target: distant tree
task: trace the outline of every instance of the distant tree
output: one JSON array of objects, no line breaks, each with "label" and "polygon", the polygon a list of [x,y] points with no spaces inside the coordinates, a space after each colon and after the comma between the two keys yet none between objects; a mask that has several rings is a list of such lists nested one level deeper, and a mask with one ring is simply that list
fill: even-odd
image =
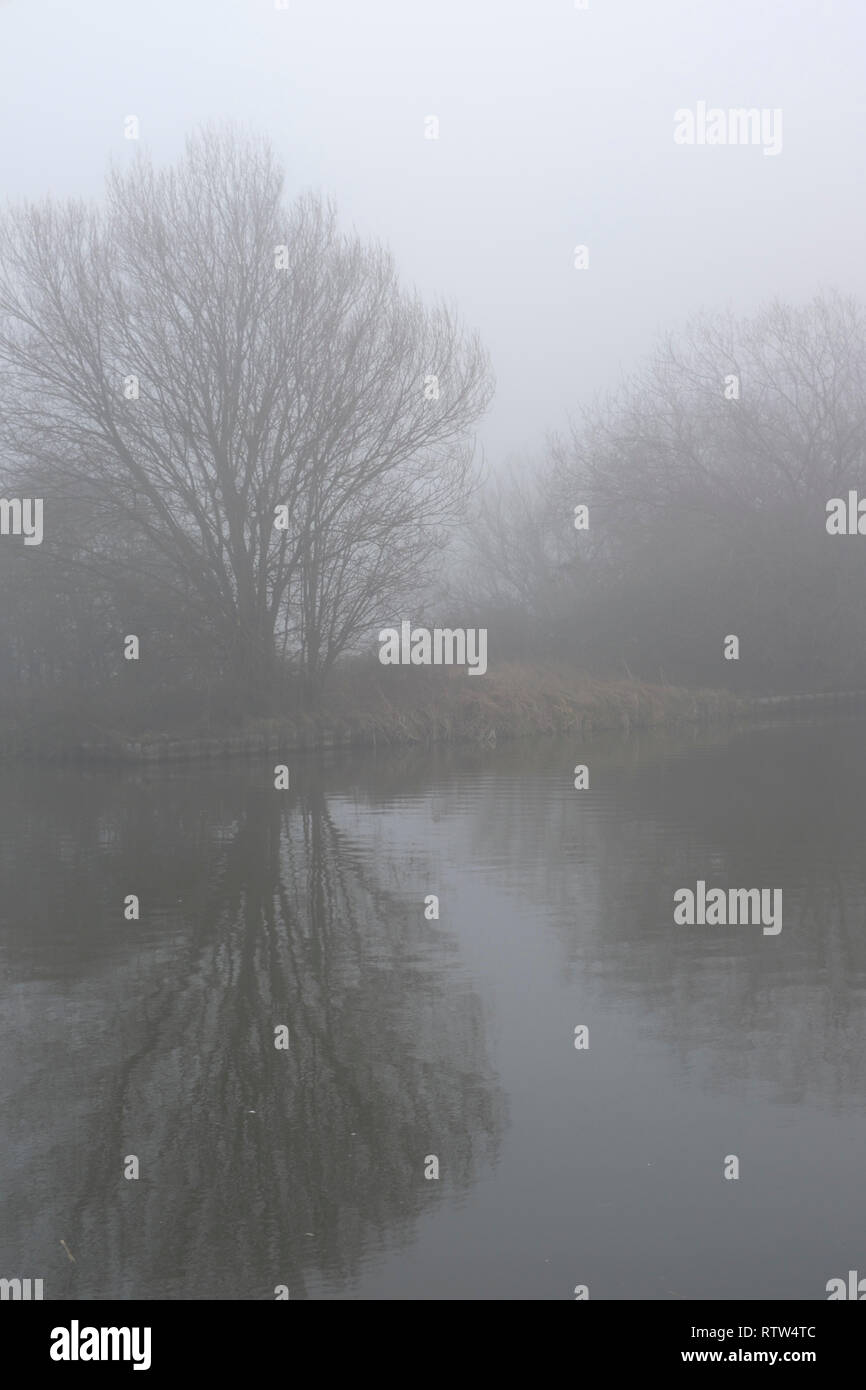
[{"label": "distant tree", "polygon": [[527,661],[555,657],[572,662],[576,653],[569,647],[575,586],[586,594],[592,582],[592,569],[584,563],[586,546],[575,544],[573,508],[565,513],[543,461],[527,458],[491,475],[473,499],[455,549],[457,562],[446,596],[454,606],[471,604],[490,630],[490,638],[500,659]]},{"label": "distant tree", "polygon": [[[722,684],[815,686],[866,679],[866,628],[860,598],[866,578],[865,549],[826,534],[826,502],[864,484],[866,457],[866,313],[856,301],[828,294],[799,309],[774,303],[750,319],[699,317],[678,337],[669,336],[649,361],[618,393],[584,411],[567,436],[552,445],[546,485],[564,517],[572,501],[590,504],[593,585],[574,587],[575,645],[587,657],[655,677]],[[722,639],[728,632],[740,635],[747,661],[721,662]]]}]

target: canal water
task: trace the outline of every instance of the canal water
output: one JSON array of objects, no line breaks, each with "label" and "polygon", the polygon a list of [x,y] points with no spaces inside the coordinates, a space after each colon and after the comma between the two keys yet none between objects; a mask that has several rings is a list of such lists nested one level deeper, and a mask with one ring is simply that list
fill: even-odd
[{"label": "canal water", "polygon": [[[272,760],[137,770],[12,764],[0,770],[0,1277],[43,1278],[46,1298],[273,1300],[280,1288],[292,1299],[566,1299],[585,1285],[591,1299],[825,1299],[828,1279],[866,1270],[863,1183],[866,1143],[866,720],[855,717],[681,733],[520,742],[503,747],[289,757],[290,789],[275,791]],[[702,880],[709,887],[782,889],[783,930],[770,936],[758,925],[676,925],[673,894]],[[578,763],[589,767],[589,789],[573,787]]]}]

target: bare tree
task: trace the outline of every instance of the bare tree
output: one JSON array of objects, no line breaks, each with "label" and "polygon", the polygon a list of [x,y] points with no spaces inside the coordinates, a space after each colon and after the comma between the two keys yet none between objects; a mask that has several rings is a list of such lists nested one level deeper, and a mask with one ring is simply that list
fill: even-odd
[{"label": "bare tree", "polygon": [[446,592],[446,599],[464,606],[471,600],[475,610],[482,615],[501,658],[525,660],[555,658],[569,660],[573,655],[566,639],[570,627],[576,586],[583,592],[592,584],[593,570],[586,562],[586,544],[576,543],[573,508],[564,509],[557,491],[550,486],[550,472],[544,460],[521,458],[489,477],[473,499],[473,504],[458,535],[456,572]]},{"label": "bare tree", "polygon": [[143,585],[158,584],[210,634],[243,686],[250,707],[272,703],[278,645],[301,665],[310,688],[317,691],[337,656],[354,642],[412,572],[417,575],[434,555],[438,525],[460,505],[469,483],[472,429],[492,390],[485,353],[444,308],[428,309],[402,290],[388,252],[339,231],[333,207],[310,195],[283,207],[283,176],[268,145],[227,131],[205,131],[190,141],[177,168],[157,172],[145,156],[109,176],[104,207],[47,202],[13,209],[0,221],[0,353],[4,451],[28,476],[43,479],[57,517],[76,508],[92,518],[95,543],[86,559],[98,569],[139,575]]},{"label": "bare tree", "polygon": [[[602,578],[594,612],[582,615],[584,651],[590,638],[595,660],[604,650],[614,666],[621,655],[632,669],[657,678],[659,670],[688,682],[814,685],[863,679],[863,626],[856,594],[866,574],[862,551],[829,539],[825,527],[827,501],[857,487],[866,459],[866,316],[857,302],[830,294],[799,308],[773,303],[750,319],[699,317],[679,337],[669,336],[647,363],[617,394],[589,408],[552,450],[548,486],[564,511],[572,501],[592,506],[593,562]],[[721,640],[730,631],[748,643],[749,661],[737,669],[720,663]]]},{"label": "bare tree", "polygon": [[553,449],[559,480],[568,490],[589,489],[595,500],[639,518],[671,506],[698,519],[755,513],[795,499],[827,498],[860,470],[866,449],[866,317],[858,302],[832,293],[798,309],[775,301],[750,320],[738,321],[732,314],[696,317],[679,337],[669,333],[647,363],[618,393],[583,412],[567,439]]}]

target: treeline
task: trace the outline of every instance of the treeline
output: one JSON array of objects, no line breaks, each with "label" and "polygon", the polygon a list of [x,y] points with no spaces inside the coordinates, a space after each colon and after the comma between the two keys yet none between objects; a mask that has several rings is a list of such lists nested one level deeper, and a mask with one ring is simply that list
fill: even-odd
[{"label": "treeline", "polygon": [[[827,534],[826,504],[866,483],[866,338],[862,305],[831,294],[799,310],[774,303],[751,320],[700,319],[671,339],[618,392],[586,409],[535,461],[480,483],[473,432],[494,390],[486,350],[445,305],[428,306],[401,286],[388,251],[340,230],[333,207],[310,195],[285,203],[281,170],[268,145],[222,129],[193,137],[177,167],[156,171],[145,156],[110,174],[101,204],[47,202],[11,207],[0,219],[0,487],[3,499],[43,498],[43,540],[0,534],[0,718],[43,709],[138,710],[163,723],[203,711],[219,719],[318,708],[339,665],[365,651],[375,665],[376,633],[404,617],[487,629],[490,664],[521,662],[666,684],[774,690],[866,686],[866,621],[861,614],[866,538]],[[139,661],[124,659],[128,636],[139,639]],[[739,639],[739,661],[722,655],[730,636]]]},{"label": "treeline", "polygon": [[[640,372],[613,395],[585,410],[567,434],[551,439],[544,457],[493,484],[475,511],[467,540],[464,592],[487,613],[491,654],[534,662],[555,660],[604,673],[666,683],[774,691],[866,687],[866,536],[831,534],[827,503],[859,489],[866,498],[866,322],[862,304],[829,294],[800,309],[774,303],[749,320],[700,317],[679,337],[668,337]],[[725,659],[725,638],[739,638],[739,660]]]}]

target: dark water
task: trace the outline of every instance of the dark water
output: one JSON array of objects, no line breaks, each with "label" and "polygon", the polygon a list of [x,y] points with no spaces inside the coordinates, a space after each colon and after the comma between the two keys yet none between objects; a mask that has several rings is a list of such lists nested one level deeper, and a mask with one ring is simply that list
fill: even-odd
[{"label": "dark water", "polygon": [[[292,789],[277,793],[269,763],[130,772],[8,767],[0,773],[0,1110],[0,1276],[44,1278],[46,1298],[269,1299],[285,1284],[292,1298],[568,1299],[585,1283],[592,1299],[824,1298],[827,1279],[866,1269],[863,1184],[866,1155],[866,722],[854,720],[576,744],[549,741],[493,749],[291,760]],[[782,887],[784,928],[674,926],[673,892],[701,878],[713,886]],[[591,790],[573,790],[575,763],[589,763]],[[124,897],[140,895],[141,920],[124,921]],[[440,896],[440,920],[424,920],[424,897]],[[725,1156],[739,1157],[740,1180],[724,1180]],[[589,1050],[574,1049],[574,1028],[589,1026]],[[278,1025],[289,1027],[289,1050],[273,1047]],[[139,1179],[124,1178],[126,1156],[139,1158]],[[439,1158],[439,1180],[425,1179],[427,1156]]]}]

